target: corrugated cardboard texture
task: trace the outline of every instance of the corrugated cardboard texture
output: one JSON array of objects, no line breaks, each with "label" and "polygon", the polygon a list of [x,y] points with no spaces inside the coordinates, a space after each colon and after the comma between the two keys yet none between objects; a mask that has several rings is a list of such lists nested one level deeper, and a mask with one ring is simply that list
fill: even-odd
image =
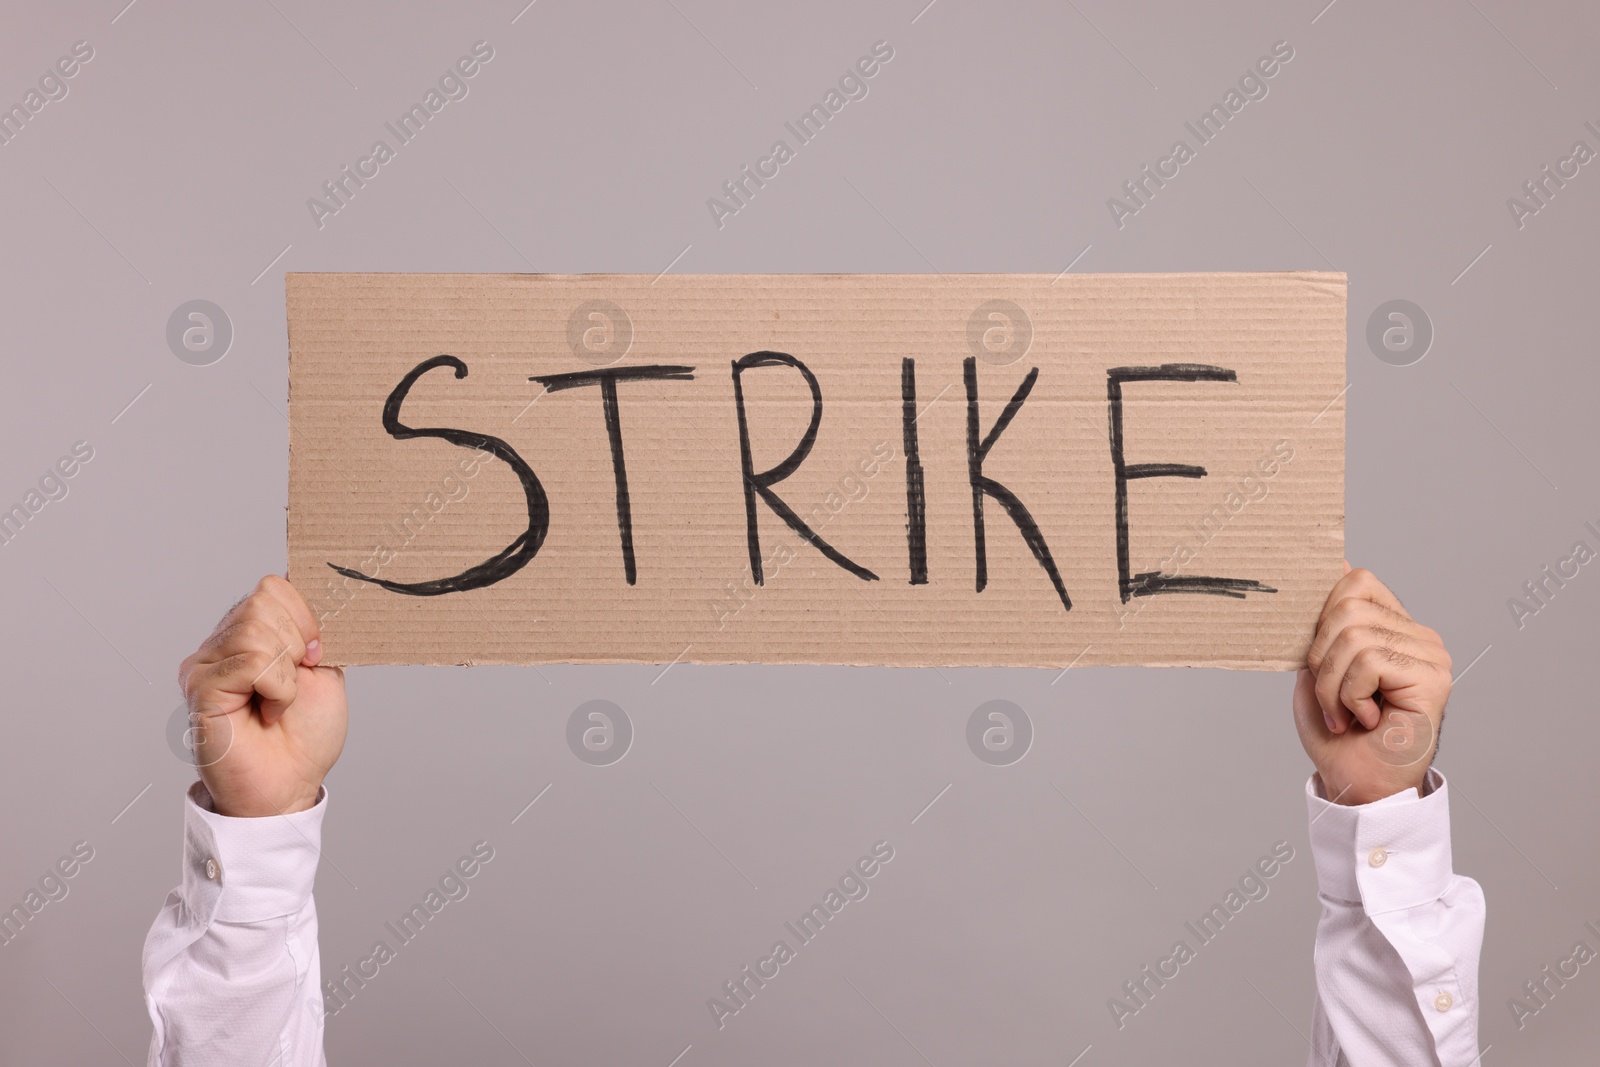
[{"label": "corrugated cardboard texture", "polygon": [[[338,663],[750,662],[924,665],[1187,665],[1286,670],[1301,665],[1322,601],[1342,570],[1346,280],[1341,273],[1136,275],[588,275],[289,274],[287,288],[290,347],[289,576],[321,618],[328,661]],[[837,563],[797,532],[753,489],[763,583],[753,581],[734,363],[759,351],[790,355],[813,373],[823,401],[812,448],[796,469],[767,487],[841,559]],[[793,364],[756,357],[739,375],[752,473],[777,469],[804,438],[814,405],[805,376]],[[1120,405],[1129,588],[1178,590],[1124,598],[1119,560],[1113,414]],[[917,523],[906,454],[909,408],[921,472],[926,571],[911,546]],[[672,376],[615,381],[615,418],[608,419],[599,382],[530,380],[599,370]],[[548,529],[531,560],[487,585],[486,560],[525,557],[542,496]],[[627,581],[613,441],[623,453],[635,580]],[[983,443],[1033,370],[1033,388],[986,451]],[[986,587],[979,585],[974,495],[982,501]],[[414,380],[397,407],[390,398],[410,372],[444,355]],[[1019,501],[1038,529],[1032,547],[1015,520]],[[383,587],[354,573],[402,587],[448,590],[425,596]]]}]

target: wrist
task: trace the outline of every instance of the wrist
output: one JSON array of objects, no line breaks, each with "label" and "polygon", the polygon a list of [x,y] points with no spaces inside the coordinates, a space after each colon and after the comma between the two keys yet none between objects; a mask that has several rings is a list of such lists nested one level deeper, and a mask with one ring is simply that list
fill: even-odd
[{"label": "wrist", "polygon": [[1373,780],[1359,780],[1341,777],[1335,772],[1319,768],[1317,772],[1318,786],[1325,801],[1343,806],[1358,806],[1374,803],[1410,789],[1421,789],[1423,783],[1421,779],[1414,781],[1405,781],[1397,779]]},{"label": "wrist", "polygon": [[234,795],[229,791],[218,792],[208,787],[207,791],[210,797],[210,810],[216,814],[228,818],[262,818],[278,815],[289,815],[308,810],[317,805],[322,795],[321,783],[309,788],[301,787],[278,794],[268,794],[254,789],[253,796],[245,797]]}]

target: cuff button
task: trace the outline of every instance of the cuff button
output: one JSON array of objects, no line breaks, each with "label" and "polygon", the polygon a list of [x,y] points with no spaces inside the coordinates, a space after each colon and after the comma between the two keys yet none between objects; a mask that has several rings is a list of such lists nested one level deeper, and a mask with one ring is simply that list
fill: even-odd
[{"label": "cuff button", "polygon": [[1368,859],[1369,865],[1374,868],[1382,867],[1386,863],[1388,856],[1387,852],[1383,847],[1373,848],[1369,854]]},{"label": "cuff button", "polygon": [[206,878],[212,881],[220,881],[221,869],[214,858],[207,858],[204,867]]},{"label": "cuff button", "polygon": [[1434,1000],[1434,1005],[1437,1011],[1441,1012],[1447,1012],[1453,1007],[1454,1001],[1452,996],[1447,992],[1440,992]]}]

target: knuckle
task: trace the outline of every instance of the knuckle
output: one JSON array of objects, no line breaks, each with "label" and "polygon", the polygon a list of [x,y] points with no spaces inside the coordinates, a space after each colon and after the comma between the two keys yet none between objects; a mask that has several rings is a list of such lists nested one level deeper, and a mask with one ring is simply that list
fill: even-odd
[{"label": "knuckle", "polygon": [[1374,578],[1372,572],[1365,568],[1355,568],[1345,577],[1345,586],[1346,596],[1359,598],[1364,597],[1371,588]]},{"label": "knuckle", "polygon": [[271,642],[274,635],[265,622],[258,616],[252,616],[240,620],[231,627],[227,638],[230,642],[244,646],[245,651],[257,651]]},{"label": "knuckle", "polygon": [[1349,687],[1370,676],[1378,662],[1386,659],[1386,654],[1389,650],[1381,646],[1369,645],[1360,650],[1353,658],[1345,672],[1341,684],[1341,688]]},{"label": "knuckle", "polygon": [[269,615],[269,602],[256,593],[242,601],[227,621],[234,625],[247,622],[260,622]]},{"label": "knuckle", "polygon": [[292,650],[298,649],[303,652],[304,642],[298,626],[291,617],[286,614],[279,617],[278,626],[278,631],[288,648]]},{"label": "knuckle", "polygon": [[1349,645],[1355,645],[1357,653],[1381,642],[1381,629],[1377,624],[1370,622],[1364,622],[1351,625],[1342,635]]},{"label": "knuckle", "polygon": [[1341,656],[1354,655],[1358,654],[1365,641],[1362,627],[1353,625],[1342,629],[1329,647],[1328,652],[1331,657],[1337,654]]},{"label": "knuckle", "polygon": [[1345,620],[1350,618],[1359,612],[1366,602],[1362,597],[1346,594],[1334,606],[1333,610],[1330,614],[1330,618]]},{"label": "knuckle", "polygon": [[1366,596],[1353,595],[1342,598],[1335,610],[1337,620],[1347,628],[1364,620],[1370,620],[1379,615],[1377,611],[1381,606]]},{"label": "knuckle", "polygon": [[1382,587],[1372,584],[1355,588],[1341,602],[1353,617],[1371,618],[1376,617],[1386,618],[1399,617],[1398,613],[1381,600]]},{"label": "knuckle", "polygon": [[284,578],[280,578],[281,584],[278,588],[286,604],[304,606],[309,613],[309,608],[299,589],[291,582]]}]

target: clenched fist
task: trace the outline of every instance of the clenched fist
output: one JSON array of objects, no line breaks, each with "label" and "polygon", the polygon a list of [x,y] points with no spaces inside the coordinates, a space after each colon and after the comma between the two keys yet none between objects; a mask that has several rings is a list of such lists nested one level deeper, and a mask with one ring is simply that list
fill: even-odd
[{"label": "clenched fist", "polygon": [[1368,803],[1420,785],[1432,761],[1452,681],[1452,662],[1439,634],[1411,618],[1394,594],[1367,569],[1351,570],[1346,563],[1346,574],[1336,583],[1325,604],[1307,657],[1308,669],[1300,671],[1293,698],[1296,726],[1303,745],[1316,767],[1327,799],[1349,805]]},{"label": "clenched fist", "polygon": [[316,803],[324,777],[340,755],[348,726],[343,670],[319,665],[321,651],[317,621],[299,593],[283,578],[270,574],[243,600],[232,608],[202,645],[179,666],[179,682],[189,706],[196,764],[219,814],[234,817],[258,817],[303,811]]}]

